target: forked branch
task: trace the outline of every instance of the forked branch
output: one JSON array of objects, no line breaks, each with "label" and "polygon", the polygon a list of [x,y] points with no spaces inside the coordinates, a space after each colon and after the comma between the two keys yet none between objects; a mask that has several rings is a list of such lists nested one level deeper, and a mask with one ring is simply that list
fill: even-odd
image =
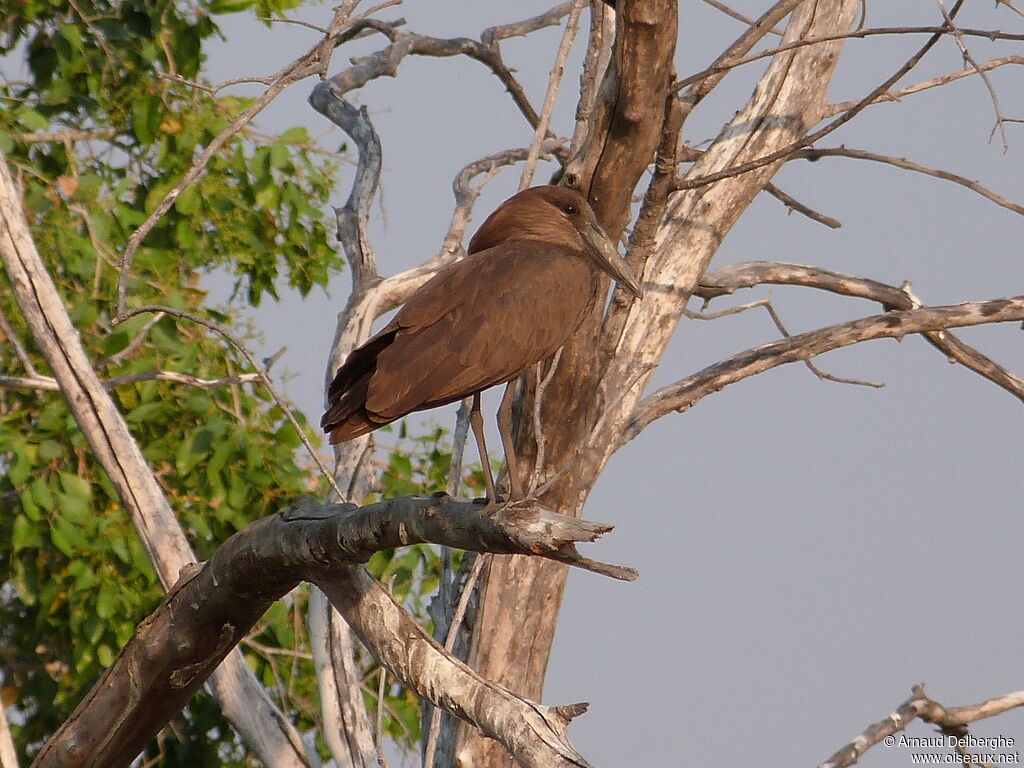
[{"label": "forked branch", "polygon": [[[795,285],[828,291],[840,295],[871,300],[879,303],[887,310],[914,310],[922,305],[910,292],[908,284],[898,287],[872,280],[814,267],[776,262],[745,262],[706,273],[694,294],[708,301],[718,296],[762,284]],[[922,334],[933,346],[947,356],[950,361],[961,364],[1003,388],[1024,402],[1024,380],[947,331],[930,331]]]},{"label": "forked branch", "polygon": [[728,385],[786,363],[806,360],[834,349],[873,339],[886,338],[901,338],[909,334],[941,331],[948,328],[1024,320],[1024,296],[1010,298],[885,313],[827,327],[756,347],[716,363],[688,377],[655,392],[640,402],[617,443],[618,448],[638,435],[648,424],[672,411],[682,412],[704,397]]}]

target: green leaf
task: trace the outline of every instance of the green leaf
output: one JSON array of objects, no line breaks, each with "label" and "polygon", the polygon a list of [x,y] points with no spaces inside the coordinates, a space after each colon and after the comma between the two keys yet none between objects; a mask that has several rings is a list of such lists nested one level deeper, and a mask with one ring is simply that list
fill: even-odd
[{"label": "green leaf", "polygon": [[84,50],[83,39],[80,29],[77,25],[71,24],[61,24],[58,28],[59,35],[63,38],[76,49],[80,51]]},{"label": "green leaf", "polygon": [[68,535],[66,527],[55,524],[50,531],[50,539],[52,543],[60,552],[69,557],[74,557],[76,553],[71,539]]},{"label": "green leaf", "polygon": [[61,457],[64,453],[64,446],[59,442],[47,439],[41,442],[39,449],[39,458],[43,460],[48,461]]},{"label": "green leaf", "polygon": [[33,501],[40,507],[48,511],[55,510],[55,503],[49,484],[42,478],[37,478],[31,483],[30,488]]},{"label": "green leaf", "polygon": [[202,199],[198,186],[194,184],[186,188],[177,199],[174,205],[176,210],[183,215],[190,216],[194,214],[199,210]]},{"label": "green leaf", "polygon": [[310,141],[308,131],[304,126],[296,126],[287,130],[278,137],[278,141],[285,144],[304,144]]},{"label": "green leaf", "polygon": [[41,544],[41,538],[35,525],[25,515],[18,515],[14,521],[11,543],[12,550],[15,554],[21,550],[30,547],[39,547]]},{"label": "green leaf", "polygon": [[238,12],[249,8],[255,4],[255,0],[214,0],[209,4],[208,9],[211,14],[225,14]]},{"label": "green leaf", "polygon": [[105,585],[100,587],[96,602],[96,612],[100,619],[108,619],[114,615],[114,593]]},{"label": "green leaf", "polygon": [[31,494],[30,489],[26,489],[20,493],[20,499],[23,511],[26,517],[34,521],[39,521],[42,517],[41,513]]},{"label": "green leaf", "polygon": [[96,651],[97,660],[101,666],[105,668],[110,666],[113,663],[115,656],[112,650],[108,644],[104,643],[97,646]]},{"label": "green leaf", "polygon": [[11,447],[13,454],[7,469],[7,477],[12,486],[16,487],[21,485],[28,479],[31,469],[31,465],[23,443],[19,442],[15,442]]},{"label": "green leaf", "polygon": [[162,119],[161,103],[157,98],[145,97],[135,100],[132,106],[132,125],[135,136],[143,144],[151,144],[155,138]]}]

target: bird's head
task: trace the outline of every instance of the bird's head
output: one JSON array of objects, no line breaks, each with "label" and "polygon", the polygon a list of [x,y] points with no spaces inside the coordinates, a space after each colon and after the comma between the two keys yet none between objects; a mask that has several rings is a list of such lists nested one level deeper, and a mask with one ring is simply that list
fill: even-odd
[{"label": "bird's head", "polygon": [[565,187],[550,185],[529,188],[508,199],[487,218],[470,241],[468,252],[475,253],[510,241],[523,240],[547,242],[582,253],[600,269],[638,298],[643,296],[642,288],[623,258],[619,255],[614,244],[602,228],[585,197],[575,190]]}]

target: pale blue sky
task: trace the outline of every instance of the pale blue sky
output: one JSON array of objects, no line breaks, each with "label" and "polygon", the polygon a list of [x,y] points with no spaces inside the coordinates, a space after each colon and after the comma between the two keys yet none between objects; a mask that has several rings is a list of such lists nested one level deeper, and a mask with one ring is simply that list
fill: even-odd
[{"label": "pale blue sky", "polygon": [[[816,362],[834,374],[886,382],[881,390],[822,382],[794,364],[737,384],[655,424],[618,454],[594,491],[584,516],[618,526],[586,554],[640,568],[641,579],[628,585],[580,572],[571,575],[543,700],[551,705],[587,700],[593,705],[569,730],[576,746],[596,766],[671,766],[723,760],[734,766],[815,765],[905,699],[919,681],[944,704],[967,704],[1023,687],[1020,551],[1023,538],[1021,402],[976,375],[952,365],[919,338],[874,342],[828,354]],[[1024,220],[952,184],[853,160],[790,163],[775,179],[786,192],[844,223],[836,232],[794,214],[762,195],[726,239],[714,265],[765,259],[814,264],[898,284],[909,279],[921,300],[934,304],[1024,294]],[[376,80],[355,97],[368,108],[383,141],[385,170],[371,230],[384,272],[395,272],[435,253],[449,220],[452,178],[463,164],[496,150],[529,144],[531,132],[495,79],[471,60],[404,60],[397,79]],[[946,88],[874,108],[825,141],[906,157],[973,177],[1019,202],[1024,200],[1022,125],[1009,125],[1010,152],[988,139],[994,111],[982,81],[972,77]],[[293,373],[286,390],[314,421],[318,420],[327,348],[350,285],[348,273],[336,276],[330,291],[266,306],[255,315],[270,351],[289,346],[278,367]],[[685,321],[652,385],[662,385],[732,353],[777,338],[766,313],[756,311],[710,323]],[[312,44],[313,32],[282,24],[270,29],[233,16],[209,64],[211,79],[270,73]],[[411,30],[443,36],[477,36],[482,28],[539,13],[548,3],[408,0],[381,18],[406,17]],[[831,92],[835,101],[861,96],[903,62],[925,39],[920,36],[848,42]],[[697,0],[683,0],[678,71],[683,75],[702,69],[743,27]],[[774,288],[775,305],[793,333],[875,312],[875,305],[796,289]],[[754,65],[728,78],[686,125],[685,138],[695,143],[711,138],[748,96],[762,67]],[[506,44],[505,55],[539,105],[561,31],[552,29]],[[961,336],[1019,373],[1024,372],[1024,337],[1018,325],[966,330]],[[305,104],[312,81],[292,87],[260,121],[275,129],[302,122],[318,135],[331,127]],[[931,0],[868,4],[868,26],[940,24],[939,9]],[[1022,31],[1020,16],[970,2],[963,25]],[[993,72],[1007,117],[1024,117],[1020,72]],[[961,67],[960,53],[947,39],[905,83]],[[578,72],[570,66],[553,128],[569,134]],[[1024,738],[1024,713],[978,724],[973,733]],[[515,188],[519,174],[506,171],[480,201],[475,223]],[[861,762],[866,766],[907,766],[909,749],[877,747]],[[976,39],[968,40],[978,61],[1020,49]],[[335,67],[384,44],[372,37],[337,52]],[[318,4],[300,9],[300,17],[326,25],[331,10]],[[744,0],[732,6],[754,16],[769,3]],[[347,197],[351,168],[343,170],[335,200]],[[440,410],[431,417],[450,424],[452,411]],[[909,733],[931,733],[919,723]]]}]

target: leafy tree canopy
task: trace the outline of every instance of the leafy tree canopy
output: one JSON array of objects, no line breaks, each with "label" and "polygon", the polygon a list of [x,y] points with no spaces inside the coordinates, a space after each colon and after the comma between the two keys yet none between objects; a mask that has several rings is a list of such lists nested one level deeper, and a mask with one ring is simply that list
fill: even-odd
[{"label": "leafy tree canopy", "polygon": [[[237,351],[204,329],[169,317],[137,316],[122,324],[112,324],[120,255],[131,235],[213,138],[249,103],[242,98],[202,90],[203,44],[218,33],[217,14],[247,10],[269,17],[296,5],[295,0],[157,0],[19,0],[0,16],[0,67],[27,73],[27,79],[0,77],[0,148],[19,180],[37,244],[104,379],[118,379],[112,392],[201,558],[251,520],[274,511],[297,493],[324,490],[298,454],[299,436],[262,388],[243,382],[208,388],[149,378],[154,371],[171,371],[211,380],[235,376],[247,368]],[[0,603],[4,703],[16,701],[23,716],[16,738],[33,752],[66,716],[163,594],[145,551],[58,392],[14,387],[0,400],[0,552],[5,584]],[[216,268],[234,275],[243,301],[254,306],[284,283],[305,294],[337,272],[343,263],[328,239],[325,209],[338,159],[318,149],[301,126],[269,137],[250,126],[234,136],[149,234],[134,260],[127,305],[165,304],[227,324],[230,318],[205,306],[200,276]],[[273,606],[244,649],[265,684],[305,730],[316,725],[315,681],[309,654],[276,655],[275,648],[307,649],[302,621],[305,593]],[[211,701],[199,697],[180,717],[158,747],[166,765],[241,765],[245,757]],[[442,487],[449,458],[440,431],[394,454],[385,485]],[[415,606],[436,583],[436,555],[428,548],[413,548],[397,560],[380,554],[370,567]],[[4,276],[0,274],[0,307],[13,339],[0,327],[0,375],[18,377],[48,373],[41,359],[27,344],[23,355],[9,354],[27,333]],[[415,701],[395,690],[388,701],[390,732],[402,742],[419,736]]]}]

